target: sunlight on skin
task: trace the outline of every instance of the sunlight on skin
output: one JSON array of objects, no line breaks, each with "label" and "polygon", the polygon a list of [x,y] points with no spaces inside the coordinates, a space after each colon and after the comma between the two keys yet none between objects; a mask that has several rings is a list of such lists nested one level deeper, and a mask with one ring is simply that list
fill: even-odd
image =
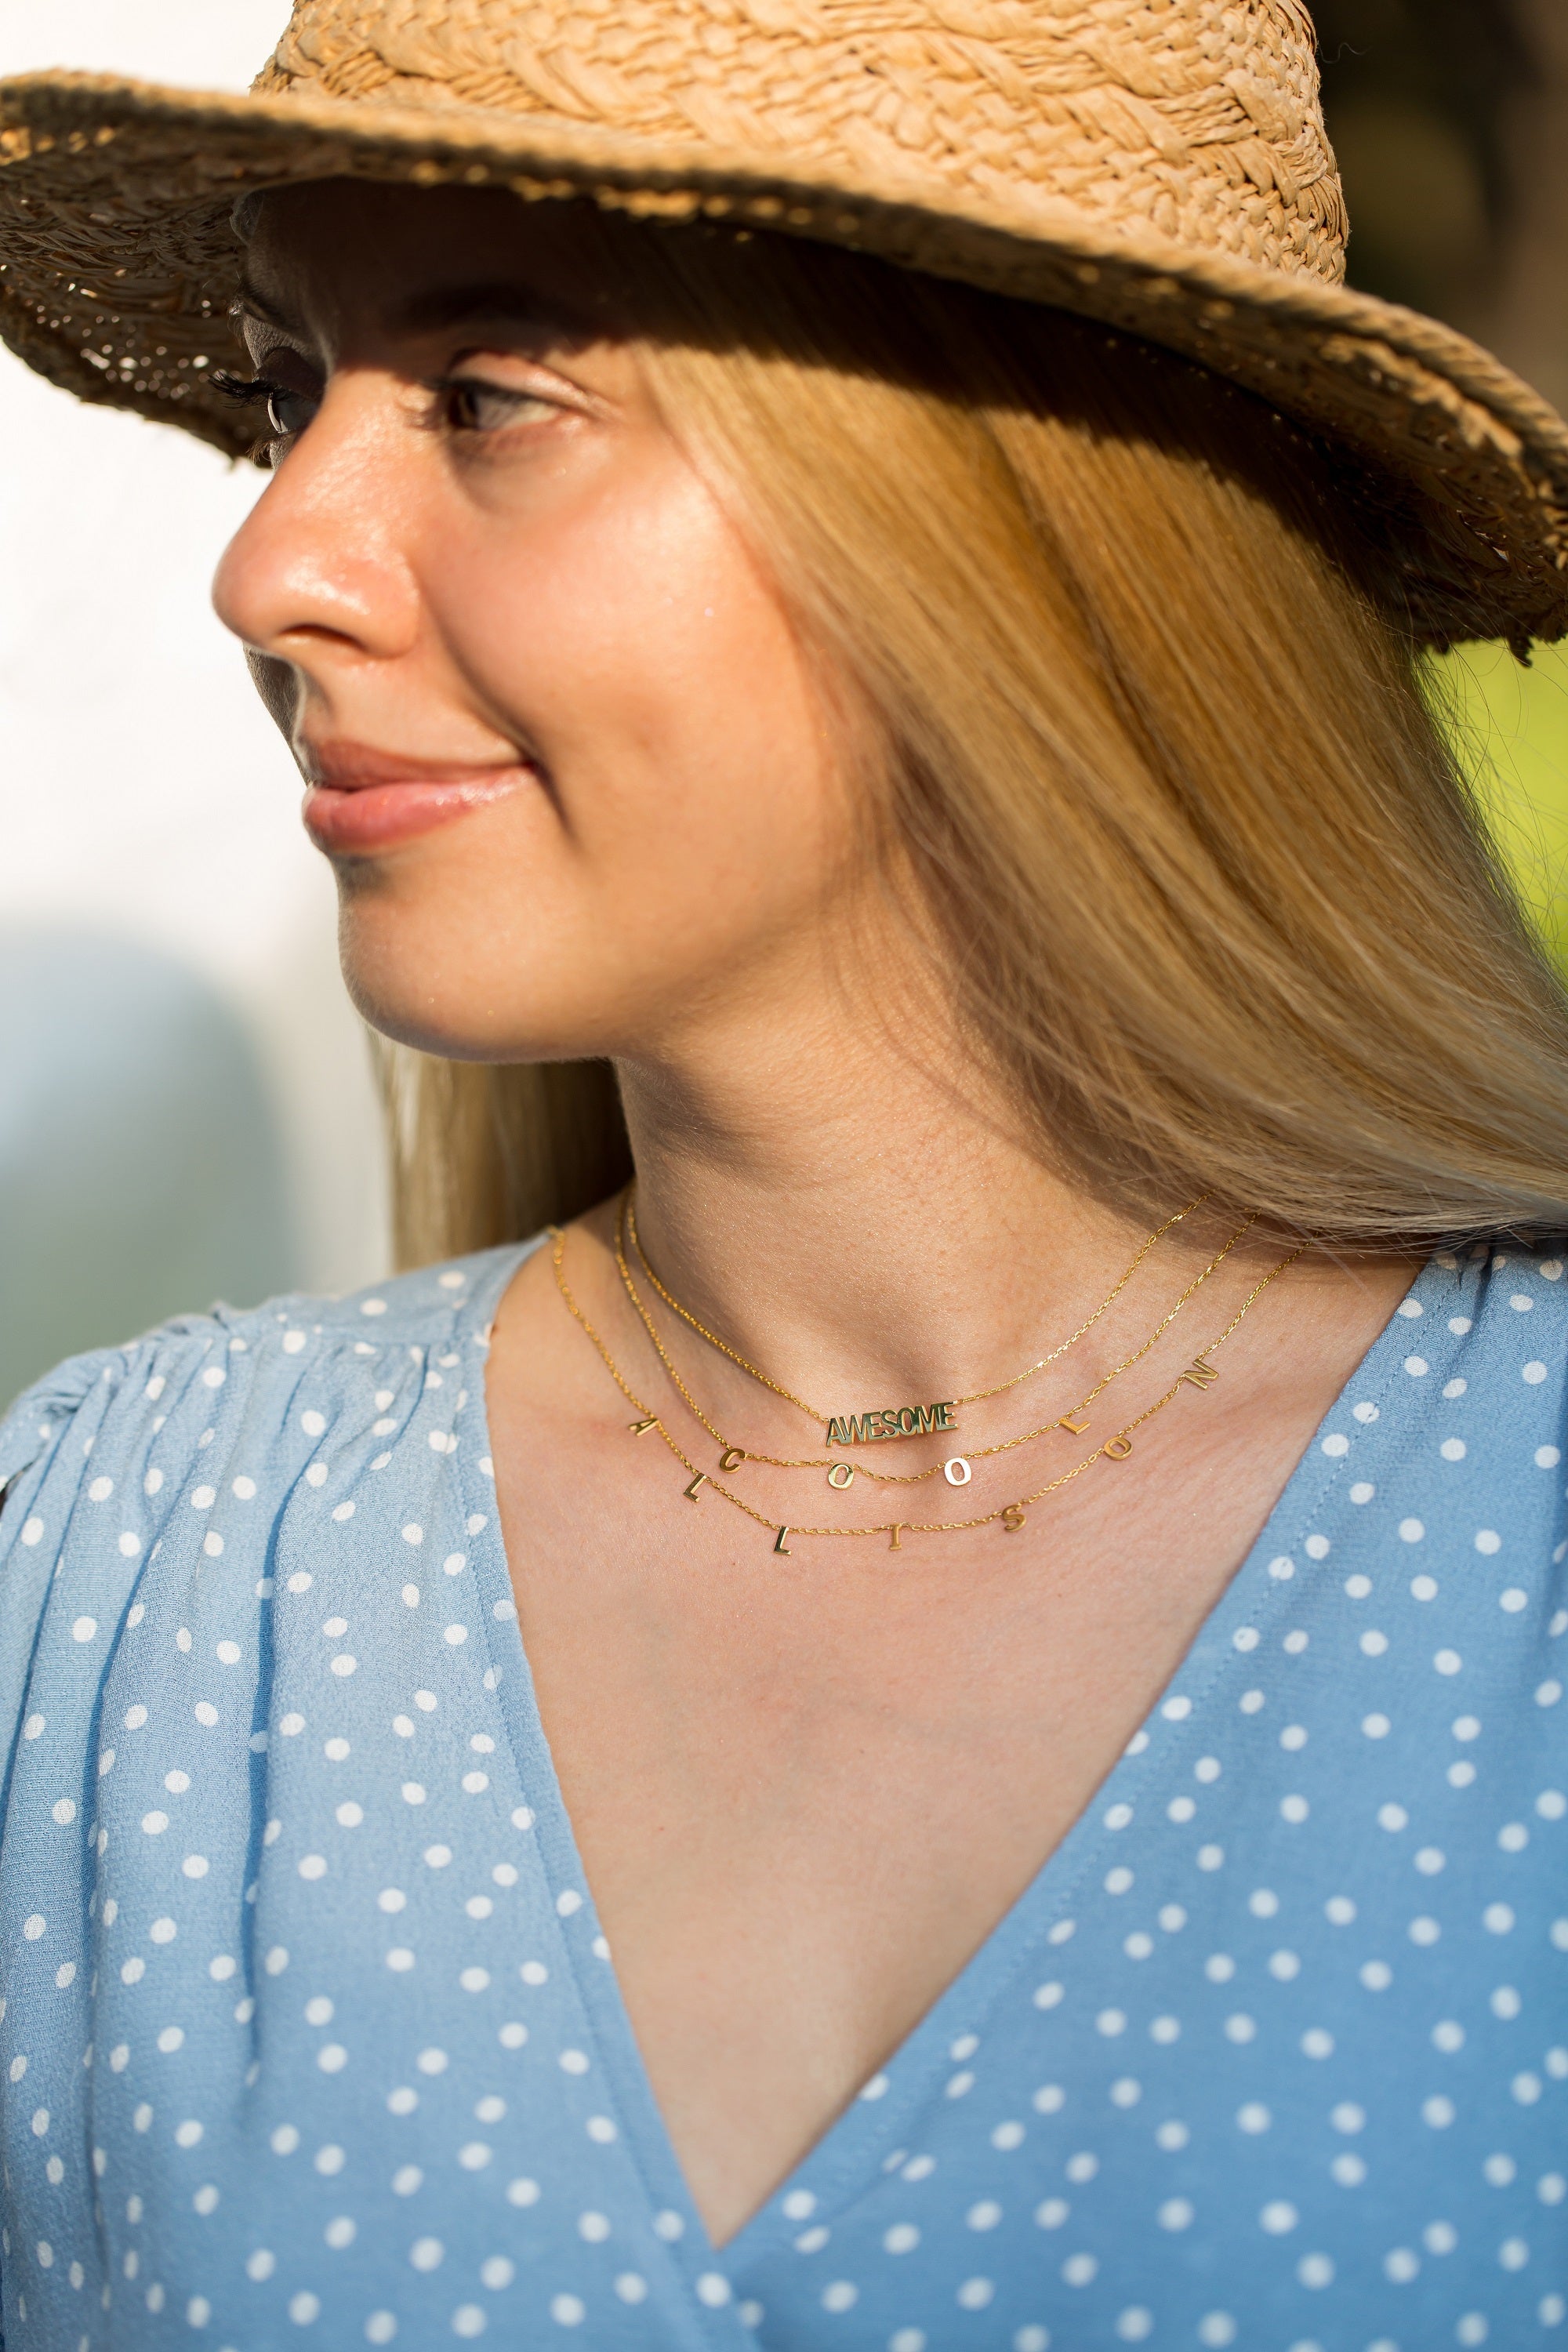
[{"label": "sunlight on skin", "polygon": [[[268,200],[251,250],[251,355],[288,436],[278,474],[226,558],[216,591],[310,779],[306,818],[338,867],[349,985],[376,1024],[437,1052],[489,1060],[614,1056],[637,1158],[644,1239],[674,1289],[790,1388],[849,1406],[952,1396],[1005,1377],[1089,1314],[1143,1234],[1045,1168],[966,1053],[941,981],[856,827],[842,735],[785,609],[724,502],[652,406],[624,320],[594,297],[569,227],[490,194],[330,188]],[[499,1314],[488,1385],[500,1502],[524,1638],[575,1833],[660,2108],[714,2239],[728,2238],[929,2009],[1080,1813],[1243,1557],[1321,1415],[1390,1314],[1413,1269],[1303,1261],[1270,1290],[1229,1349],[1215,1395],[1162,1415],[1129,1467],[1078,1480],[1015,1537],[992,1527],[910,1548],[889,1575],[884,1538],[773,1555],[766,1535],[712,1500],[692,1507],[661,1447],[627,1439],[627,1407],[559,1301],[543,1252],[514,1280]],[[602,1211],[571,1234],[577,1295],[637,1384],[663,1378],[618,1285]],[[814,1436],[789,1409],[683,1333],[671,1349],[754,1449],[795,1454]],[[1139,1339],[1216,1245],[1215,1228],[1194,1216],[1128,1296]],[[1181,1330],[1182,1359],[1223,1327],[1277,1254],[1240,1247]],[[1073,1358],[1074,1396],[1113,1365],[1131,1324],[1092,1334]],[[972,1445],[1019,1429],[1016,1399],[965,1419]],[[784,1519],[803,1490],[780,1470],[754,1490]],[[1150,1403],[1173,1375],[1163,1362],[1123,1409]]]},{"label": "sunlight on skin", "polygon": [[[1127,1234],[998,1131],[1000,1105],[955,1121],[953,1093],[976,1097],[976,1078],[848,823],[847,792],[818,694],[786,616],[730,520],[654,411],[617,320],[587,326],[573,233],[494,195],[344,191],[269,204],[249,259],[259,302],[292,324],[249,323],[253,359],[287,425],[308,422],[219,571],[219,613],[285,683],[279,709],[308,774],[374,755],[496,787],[487,806],[372,857],[339,856],[345,970],[354,998],[377,1026],[432,1050],[502,1060],[613,1055],[639,1150],[648,1243],[716,1316],[801,1373],[916,1390],[1025,1349],[1079,1249],[1123,1253]],[[521,285],[535,315],[399,331],[410,292]],[[931,1349],[909,1311],[906,1203],[917,1198],[942,1330]],[[927,1065],[889,1055],[886,1025],[865,1010],[900,1000],[925,1010]],[[1020,1294],[1016,1267],[1030,1234],[1047,1244],[1033,1296]],[[855,1235],[830,1299],[813,1269]],[[746,1276],[716,1287],[712,1236]],[[312,202],[332,205],[331,236],[311,239]],[[429,382],[457,374],[481,390],[433,394]],[[872,1324],[858,1339],[847,1297]]]}]

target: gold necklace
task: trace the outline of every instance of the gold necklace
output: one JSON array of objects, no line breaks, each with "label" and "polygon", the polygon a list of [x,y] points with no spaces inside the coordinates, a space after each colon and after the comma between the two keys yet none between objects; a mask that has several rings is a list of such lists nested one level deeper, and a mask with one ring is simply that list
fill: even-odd
[{"label": "gold necklace", "polygon": [[[735,1445],[716,1427],[689,1391],[666,1349],[632,1276],[623,1248],[631,1202],[625,1192],[617,1205],[615,1244],[616,1261],[622,1283],[669,1378],[686,1406],[721,1448],[719,1468],[731,1473],[747,1459],[785,1469],[824,1469],[835,1491],[846,1491],[859,1472],[877,1484],[914,1485],[942,1475],[955,1487],[970,1484],[972,1461],[994,1456],[1058,1431],[1081,1436],[1089,1424],[1082,1417],[1095,1399],[1116,1379],[1134,1367],[1153,1347],[1204,1282],[1216,1270],[1256,1221],[1255,1215],[1244,1220],[1213,1260],[1195,1276],[1142,1346],[1107,1373],[1063,1416],[1008,1439],[931,1465],[918,1474],[888,1474],[831,1457],[780,1458]],[[1201,1383],[1205,1366],[1196,1358],[1189,1370]],[[639,1249],[637,1256],[647,1270],[647,1262]]]},{"label": "gold necklace", "polygon": [[664,1303],[714,1348],[726,1355],[751,1377],[818,1423],[826,1420],[826,1444],[849,1446],[956,1430],[955,1409],[1002,1394],[1032,1378],[1072,1348],[1110,1307],[1149,1253],[1164,1234],[1208,1199],[1207,1192],[1168,1218],[1143,1242],[1112,1289],[1079,1327],[1054,1349],[1014,1377],[992,1388],[930,1405],[883,1409],[859,1414],[826,1417],[769,1377],[699,1321],[662,1284],[642,1248],[635,1220],[635,1178],[623,1195],[628,1235],[642,1270]]},{"label": "gold necklace", "polygon": [[1206,1360],[1231,1337],[1260,1294],[1310,1246],[1305,1243],[1277,1264],[1254,1287],[1229,1323],[1162,1397],[1078,1464],[1031,1494],[982,1516],[956,1522],[892,1523],[854,1527],[804,1527],[776,1523],[697,1466],[626,1381],[605,1344],[574,1297],[563,1271],[564,1232],[552,1226],[552,1272],[563,1302],[592,1341],[616,1383],[639,1417],[629,1427],[638,1436],[654,1429],[682,1466],[693,1475],[683,1493],[696,1503],[706,1486],[755,1523],[774,1533],[774,1553],[790,1554],[789,1535],[811,1538],[858,1538],[885,1533],[890,1549],[900,1549],[904,1533],[940,1536],[1000,1523],[1005,1532],[1016,1533],[1025,1527],[1027,1510],[1103,1459],[1126,1460],[1133,1451],[1131,1433],[1173,1402],[1184,1383],[1203,1392],[1219,1375]]}]

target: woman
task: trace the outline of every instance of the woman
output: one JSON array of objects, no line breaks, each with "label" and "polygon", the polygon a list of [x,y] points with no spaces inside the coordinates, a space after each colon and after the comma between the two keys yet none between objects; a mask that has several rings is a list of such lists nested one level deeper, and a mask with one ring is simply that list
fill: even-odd
[{"label": "woman", "polygon": [[[4,92],[5,332],[58,379],[236,446],[259,431],[276,476],[225,560],[216,593],[306,776],[305,824],[339,874],[349,987],[387,1037],[408,1273],[372,1295],[195,1317],[62,1370],[21,1402],[0,1440],[5,1699],[5,2316],[18,2344],[511,2342],[805,2347],[1523,2345],[1564,2321],[1562,1586],[1568,1019],[1423,698],[1426,646],[1568,627],[1568,435],[1538,401],[1453,335],[1339,288],[1342,220],[1296,1],[805,16],[660,5],[599,21],[510,5],[350,11],[311,0],[247,102],[47,78]],[[213,321],[234,299],[248,360],[219,376]]]}]

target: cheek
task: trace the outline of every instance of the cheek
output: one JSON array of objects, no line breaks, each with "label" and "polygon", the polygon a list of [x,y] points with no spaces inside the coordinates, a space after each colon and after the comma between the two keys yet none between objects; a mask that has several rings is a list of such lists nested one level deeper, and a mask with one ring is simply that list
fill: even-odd
[{"label": "cheek", "polygon": [[621,867],[697,870],[744,853],[761,867],[814,854],[831,791],[816,698],[785,614],[703,486],[684,466],[666,463],[633,488],[616,480],[534,528],[488,532],[461,583],[460,606],[440,596],[464,671],[549,775],[566,844],[606,878]]},{"label": "cheek", "polygon": [[482,527],[438,534],[439,569],[422,572],[432,619],[466,697],[543,769],[549,786],[433,836],[374,888],[353,894],[345,940],[351,975],[372,1018],[440,1049],[497,1057],[625,1051],[713,987],[726,991],[817,926],[839,883],[851,829],[820,700],[784,613],[699,480],[673,467],[634,491],[616,483],[555,514],[482,518]]}]

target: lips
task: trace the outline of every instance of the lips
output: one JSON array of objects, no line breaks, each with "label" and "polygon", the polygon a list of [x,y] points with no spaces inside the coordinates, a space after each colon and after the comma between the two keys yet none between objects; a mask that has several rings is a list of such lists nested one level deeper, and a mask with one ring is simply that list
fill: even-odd
[{"label": "lips", "polygon": [[305,825],[319,847],[333,856],[366,856],[410,840],[510,797],[533,780],[532,771],[522,764],[438,762],[388,753],[360,744],[301,745],[300,755],[309,781],[302,811]]},{"label": "lips", "polygon": [[351,789],[314,785],[306,793],[302,813],[307,829],[319,846],[332,856],[368,856],[416,837],[512,795],[528,778],[523,770],[488,780],[407,781]]}]

